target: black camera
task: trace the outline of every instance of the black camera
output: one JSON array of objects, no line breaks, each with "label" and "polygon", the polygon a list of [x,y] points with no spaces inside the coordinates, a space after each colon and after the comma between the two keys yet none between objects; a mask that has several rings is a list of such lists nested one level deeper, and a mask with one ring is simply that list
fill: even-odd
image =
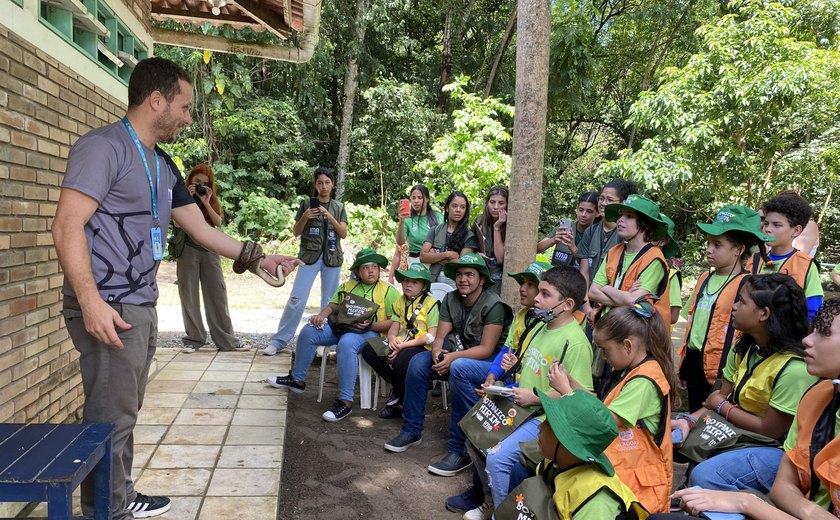
[{"label": "black camera", "polygon": [[195,191],[197,195],[202,197],[206,195],[208,190],[207,186],[200,182],[195,184]]}]

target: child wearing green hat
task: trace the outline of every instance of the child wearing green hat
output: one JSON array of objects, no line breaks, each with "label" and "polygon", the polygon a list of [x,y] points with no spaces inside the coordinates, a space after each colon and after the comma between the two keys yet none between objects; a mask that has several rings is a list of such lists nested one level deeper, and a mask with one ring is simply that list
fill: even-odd
[{"label": "child wearing green hat", "polygon": [[689,410],[699,409],[711,391],[712,386],[719,377],[726,359],[725,355],[742,335],[731,323],[733,306],[747,271],[742,267],[754,248],[763,251],[763,243],[771,238],[761,233],[761,219],[756,211],[741,205],[728,205],[720,209],[712,223],[697,223],[698,229],[707,235],[707,245],[705,255],[711,269],[699,277],[688,303],[688,321],[680,354],[679,377],[688,390]]},{"label": "child wearing green hat", "polygon": [[649,294],[659,297],[656,305],[658,313],[668,326],[670,322],[670,306],[668,273],[669,269],[663,253],[655,244],[667,235],[667,224],[660,219],[659,205],[642,195],[632,194],[621,204],[610,204],[605,207],[605,220],[617,223],[617,231],[623,242],[609,250],[597,273],[589,290],[589,299],[604,306],[603,313],[616,306],[631,306],[640,298]]},{"label": "child wearing green hat", "polygon": [[660,213],[661,220],[667,224],[667,235],[657,243],[669,265],[669,298],[671,307],[670,318],[670,324],[673,325],[678,322],[682,306],[682,274],[680,270],[676,265],[681,262],[680,255],[680,246],[675,237],[676,225],[673,220],[663,213]]},{"label": "child wearing green hat", "polygon": [[380,418],[399,418],[402,413],[402,404],[405,393],[405,382],[409,363],[415,355],[431,349],[437,329],[439,316],[439,302],[429,294],[431,274],[424,264],[417,262],[410,265],[407,270],[396,270],[395,277],[402,284],[403,294],[393,305],[389,315],[392,323],[385,339],[373,338],[370,342],[383,341],[389,350],[386,357],[381,356],[370,343],[362,349],[363,358],[386,382],[392,385],[391,393],[386,401],[386,405],[379,413]]},{"label": "child wearing green hat", "polygon": [[[618,435],[616,424],[609,410],[593,394],[579,390],[555,399],[537,389],[538,399],[546,414],[546,420],[539,425],[538,442],[541,453],[550,461],[539,478],[551,479],[554,506],[557,516],[562,520],[600,520],[619,517],[635,506],[636,498],[632,491],[616,476],[613,466],[604,452]],[[522,518],[517,514],[528,507],[528,493],[518,493],[519,488],[515,488],[496,515],[497,520]],[[505,506],[514,503],[509,515]]]},{"label": "child wearing green hat", "polygon": [[[287,376],[274,375],[267,378],[266,382],[273,387],[288,389],[296,393],[302,393],[306,387],[305,378],[315,356],[318,345],[336,345],[339,391],[338,398],[330,409],[321,416],[327,422],[337,422],[348,416],[352,410],[355,382],[358,366],[358,355],[370,338],[386,335],[392,324],[389,311],[400,296],[394,287],[380,279],[380,269],[388,267],[388,259],[371,248],[364,248],[357,253],[356,258],[350,269],[356,274],[358,280],[350,280],[341,285],[326,307],[317,314],[310,317],[309,322],[301,331],[298,338],[293,369]],[[362,321],[352,319],[353,314],[358,314]],[[367,317],[373,310],[372,302],[376,307],[375,313]]]}]

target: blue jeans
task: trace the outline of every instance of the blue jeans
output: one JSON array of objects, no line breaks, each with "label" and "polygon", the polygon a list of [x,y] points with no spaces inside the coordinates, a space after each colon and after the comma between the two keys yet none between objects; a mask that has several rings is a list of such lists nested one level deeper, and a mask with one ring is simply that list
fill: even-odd
[{"label": "blue jeans", "polygon": [[304,312],[311,288],[317,275],[321,273],[321,309],[325,308],[336,291],[339,283],[340,267],[329,267],[323,264],[323,254],[313,265],[303,265],[297,268],[294,283],[290,297],[284,309],[277,331],[270,339],[270,344],[278,348],[284,348],[294,336]]},{"label": "blue jeans", "polygon": [[292,374],[293,379],[297,381],[305,381],[307,372],[313,361],[319,345],[337,345],[337,369],[339,381],[339,399],[352,402],[358,366],[358,354],[367,343],[368,338],[377,337],[378,333],[371,331],[360,333],[349,332],[338,334],[329,323],[325,323],[323,328],[319,329],[308,324],[304,326],[299,335]]},{"label": "blue jeans", "polygon": [[448,453],[467,454],[465,435],[457,423],[465,416],[478,400],[476,390],[485,380],[491,368],[494,355],[484,360],[480,360],[465,358],[460,358],[453,361],[450,366],[449,384],[452,404],[450,426],[450,437],[448,443]]},{"label": "blue jeans", "polygon": [[432,351],[425,351],[417,354],[411,358],[408,367],[405,386],[405,395],[403,405],[403,423],[401,429],[401,433],[413,436],[421,435],[423,430],[425,415],[425,408],[428,395],[429,383],[433,380],[446,380],[446,376],[440,376],[432,370]]},{"label": "blue jeans", "polygon": [[697,465],[692,471],[690,476],[691,484],[707,489],[732,491],[748,489],[753,489],[764,493],[768,493],[774,481],[783,453],[782,449],[769,447],[754,447],[728,451],[717,455]]},{"label": "blue jeans", "polygon": [[497,508],[510,492],[512,474],[516,466],[521,465],[519,461],[520,449],[519,442],[534,441],[538,435],[539,420],[532,418],[521,425],[497,445],[487,450],[487,455],[485,466],[487,484],[491,491],[493,498],[494,507]]}]

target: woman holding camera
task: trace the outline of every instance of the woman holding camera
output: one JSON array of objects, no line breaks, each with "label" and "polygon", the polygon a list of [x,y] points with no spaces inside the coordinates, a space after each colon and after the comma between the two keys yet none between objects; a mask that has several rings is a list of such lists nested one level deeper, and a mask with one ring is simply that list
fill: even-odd
[{"label": "woman holding camera", "polygon": [[[183,318],[186,334],[182,339],[184,346],[182,352],[191,353],[208,343],[207,332],[202,321],[201,308],[199,300],[199,285],[203,296],[205,311],[212,339],[220,351],[248,350],[250,346],[246,343],[239,341],[233,333],[233,329],[228,309],[226,288],[219,255],[204,248],[193,241],[186,234],[183,251],[177,259],[177,278]],[[222,224],[222,210],[216,191],[216,186],[212,168],[207,164],[199,164],[193,168],[187,179],[187,188],[198,204],[207,223],[215,228]],[[180,228],[176,228],[176,233],[185,233]]]},{"label": "woman holding camera", "polygon": [[290,298],[286,305],[276,333],[272,337],[263,354],[271,357],[287,347],[294,335],[304,312],[311,288],[317,275],[321,274],[321,308],[326,308],[338,286],[343,254],[340,241],[347,236],[347,218],[344,205],[332,198],[335,181],[332,170],[320,166],[314,172],[314,196],[302,201],[297,213],[293,232],[296,237],[300,237],[300,249],[298,258],[305,264],[298,268]]}]

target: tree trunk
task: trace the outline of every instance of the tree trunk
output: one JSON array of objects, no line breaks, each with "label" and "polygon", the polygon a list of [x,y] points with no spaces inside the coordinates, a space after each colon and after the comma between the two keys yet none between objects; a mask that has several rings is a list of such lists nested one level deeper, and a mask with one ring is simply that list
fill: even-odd
[{"label": "tree trunk", "polygon": [[339,147],[336,166],[337,171],[336,190],[336,200],[342,201],[345,186],[345,182],[350,153],[350,135],[352,131],[355,97],[358,86],[358,56],[364,44],[366,25],[365,20],[369,6],[369,0],[357,0],[353,46],[348,54],[348,58],[344,83],[344,94],[339,142]]},{"label": "tree trunk", "polygon": [[[505,247],[505,271],[517,272],[523,270],[535,257],[542,190],[546,129],[550,23],[550,9],[549,0],[520,0],[518,7],[516,60],[515,114],[513,136],[511,182],[507,221],[507,238],[516,237],[516,242],[524,247]],[[502,296],[505,301],[514,308],[518,307],[518,286],[510,277],[504,277]]]},{"label": "tree trunk", "polygon": [[446,96],[443,91],[443,87],[451,82],[452,57],[451,52],[451,36],[452,14],[452,7],[451,2],[446,12],[442,46],[442,61],[438,87],[438,92],[437,96],[436,109],[439,113],[443,112],[446,102]]},{"label": "tree trunk", "polygon": [[518,4],[518,0],[515,0],[511,12],[506,29],[503,35],[499,48],[495,57],[488,77],[483,96],[485,99],[489,97],[494,83],[498,68],[513,34],[513,32],[517,18]]}]

